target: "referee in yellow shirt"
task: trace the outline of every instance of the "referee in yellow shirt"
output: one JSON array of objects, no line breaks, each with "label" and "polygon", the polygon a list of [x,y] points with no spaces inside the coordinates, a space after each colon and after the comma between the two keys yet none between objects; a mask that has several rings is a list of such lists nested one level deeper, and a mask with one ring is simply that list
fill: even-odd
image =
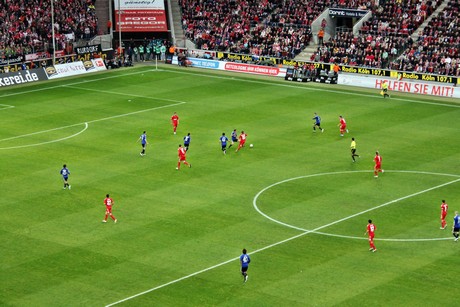
[{"label": "referee in yellow shirt", "polygon": [[390,95],[388,93],[388,84],[387,80],[384,80],[381,86],[383,95],[384,98],[388,97],[389,99]]},{"label": "referee in yellow shirt", "polygon": [[359,157],[358,153],[357,155],[356,152],[356,143],[354,138],[352,138],[351,144],[350,149],[351,147],[351,155],[353,162],[356,162],[355,157]]}]

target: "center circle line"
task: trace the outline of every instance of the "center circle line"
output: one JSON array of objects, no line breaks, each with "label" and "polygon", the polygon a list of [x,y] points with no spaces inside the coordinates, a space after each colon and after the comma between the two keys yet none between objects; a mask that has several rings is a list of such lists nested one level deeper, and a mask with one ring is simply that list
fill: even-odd
[{"label": "center circle line", "polygon": [[[257,203],[258,198],[266,191],[275,186],[288,182],[300,179],[330,175],[337,175],[353,173],[366,173],[374,172],[371,170],[362,170],[358,171],[352,171],[330,172],[307,175],[299,176],[279,181],[268,186],[259,191],[253,198],[253,207],[259,214],[272,221],[283,226],[304,232],[305,234],[312,233],[323,235],[339,237],[351,239],[368,239],[359,237],[339,235],[321,232],[318,231],[341,222],[363,214],[370,211],[383,207],[414,196],[428,192],[441,187],[455,183],[460,181],[460,175],[429,172],[421,171],[399,170],[387,170],[386,172],[417,174],[422,174],[440,176],[445,176],[458,178],[449,182],[432,187],[394,200],[385,203],[349,216],[327,224],[316,228],[312,230],[309,230],[286,223],[280,221],[271,217],[258,208]],[[413,239],[381,238],[377,240],[384,241],[405,242],[426,241],[447,240],[452,238],[437,238]]]}]

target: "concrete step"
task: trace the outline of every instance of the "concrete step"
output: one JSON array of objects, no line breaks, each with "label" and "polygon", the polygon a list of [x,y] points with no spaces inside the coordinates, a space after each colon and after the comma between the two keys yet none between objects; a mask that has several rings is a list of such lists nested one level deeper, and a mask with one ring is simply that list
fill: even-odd
[{"label": "concrete step", "polygon": [[105,34],[109,34],[108,28],[107,27],[107,23],[109,19],[109,0],[98,0],[95,5],[95,8],[98,19],[98,35]]},{"label": "concrete step", "polygon": [[318,45],[317,45],[312,42],[310,42],[310,43],[307,47],[303,49],[301,53],[295,57],[295,60],[300,61],[310,61],[311,56],[317,51]]},{"label": "concrete step", "polygon": [[181,19],[182,15],[181,13],[181,9],[177,1],[171,1],[171,13],[173,20],[174,34],[176,41],[176,46],[179,47],[186,47],[186,41],[185,34],[182,28],[182,24]]}]

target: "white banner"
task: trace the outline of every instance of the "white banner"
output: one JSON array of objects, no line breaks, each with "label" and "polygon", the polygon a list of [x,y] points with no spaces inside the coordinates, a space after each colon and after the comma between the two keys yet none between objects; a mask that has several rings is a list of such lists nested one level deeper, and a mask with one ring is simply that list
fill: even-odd
[{"label": "white banner", "polygon": [[359,87],[372,88],[379,90],[384,80],[387,80],[389,92],[393,91],[400,92],[424,95],[429,95],[441,97],[460,98],[460,88],[455,87],[453,84],[444,84],[402,79],[401,80],[368,76],[362,76],[354,74],[349,74],[341,73],[338,78],[338,84],[350,86],[355,86]]},{"label": "white banner", "polygon": [[82,62],[82,61],[56,65],[47,67],[45,71],[49,79],[55,79],[65,77],[78,75],[97,71],[106,70],[105,64],[102,59],[98,58],[99,59],[95,59]]},{"label": "white banner", "polygon": [[[283,77],[286,75],[286,68],[282,68],[278,67],[250,64],[229,62],[196,58],[191,57],[186,59],[191,67],[196,67],[201,68],[221,70],[237,72],[270,76]],[[178,64],[178,56],[173,56],[172,64]]]},{"label": "white banner", "polygon": [[115,0],[115,10],[118,10],[119,6],[120,6],[122,10],[125,9],[148,9],[159,10],[163,10],[165,9],[164,2],[163,0]]}]

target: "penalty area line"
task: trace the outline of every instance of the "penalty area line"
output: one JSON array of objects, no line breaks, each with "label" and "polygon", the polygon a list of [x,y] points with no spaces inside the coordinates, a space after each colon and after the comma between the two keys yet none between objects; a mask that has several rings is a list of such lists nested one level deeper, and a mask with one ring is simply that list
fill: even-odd
[{"label": "penalty area line", "polygon": [[101,93],[112,95],[123,96],[134,97],[146,99],[162,101],[178,103],[187,103],[180,101],[171,99],[163,98],[152,97],[140,95],[129,93],[110,91],[97,89],[93,89],[80,87],[69,85],[63,85],[63,87],[70,88],[74,89]]},{"label": "penalty area line", "polygon": [[[50,141],[32,144],[24,145],[9,147],[0,148],[0,150],[16,149],[30,147],[39,146],[43,145],[57,142],[69,139],[77,136],[82,133],[88,129],[88,123],[84,123],[85,127],[80,131],[72,135],[62,138]],[[76,125],[71,125],[66,127],[62,127],[48,130],[49,131],[43,131],[20,136],[16,137],[8,138],[11,139],[15,139],[20,137],[24,137],[29,135],[33,135],[50,131],[62,129],[70,127],[77,126],[77,123]],[[2,141],[9,140],[7,139],[3,139]]]},{"label": "penalty area line", "polygon": [[[154,107],[122,114],[112,116],[93,120],[81,123],[74,124],[56,128],[40,131],[22,135],[17,136],[3,139],[0,139],[0,142],[16,139],[29,136],[45,133],[72,127],[85,124],[85,128],[81,131],[71,136],[59,139],[41,143],[25,145],[21,146],[10,147],[0,148],[0,150],[11,149],[15,149],[36,146],[43,145],[60,141],[65,140],[78,135],[83,132],[88,128],[88,123],[94,123],[118,118],[133,115],[164,108],[176,106],[188,103],[181,101],[176,101],[176,103],[162,106]],[[162,99],[169,102],[174,100]]]},{"label": "penalty area line", "polygon": [[12,108],[15,108],[15,106],[10,105],[0,104],[0,110],[4,110]]}]

